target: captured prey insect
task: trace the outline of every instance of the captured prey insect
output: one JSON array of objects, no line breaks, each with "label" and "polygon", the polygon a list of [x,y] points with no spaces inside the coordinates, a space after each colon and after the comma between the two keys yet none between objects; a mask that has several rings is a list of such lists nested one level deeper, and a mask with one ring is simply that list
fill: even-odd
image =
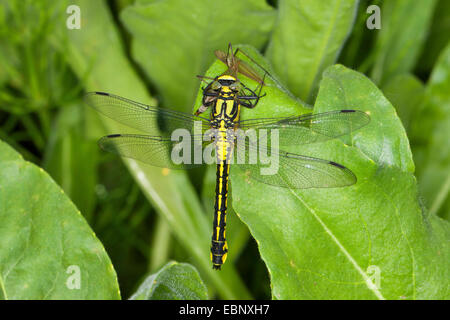
[{"label": "captured prey insect", "polygon": [[[325,141],[346,135],[368,124],[371,118],[364,112],[355,110],[339,110],[322,113],[257,119],[240,119],[241,106],[252,110],[265,95],[261,93],[267,71],[244,53],[259,68],[265,73],[262,77],[248,64],[238,57],[239,49],[233,52],[230,44],[227,53],[216,51],[216,55],[229,69],[214,78],[200,77],[211,81],[202,89],[202,104],[194,115],[150,106],[111,94],[100,92],[87,93],[85,99],[88,104],[99,112],[119,122],[147,133],[146,135],[136,134],[116,134],[103,137],[98,142],[102,149],[155,166],[177,169],[188,169],[200,166],[205,162],[197,160],[197,152],[183,152],[182,162],[174,158],[174,154],[179,154],[180,144],[179,137],[174,139],[174,134],[179,128],[191,133],[189,145],[195,150],[200,147],[200,152],[210,146],[215,153],[216,167],[216,191],[212,241],[210,251],[210,257],[214,269],[220,269],[227,257],[228,249],[226,238],[226,221],[228,182],[231,160],[235,153],[249,154],[263,150],[270,150],[271,157],[276,156],[277,162],[277,171],[271,174],[263,173],[266,163],[244,161],[235,165],[246,172],[247,176],[256,180],[270,185],[294,189],[307,188],[327,188],[348,186],[354,184],[357,179],[351,170],[335,162],[292,153],[273,148],[274,139],[266,140],[266,146],[259,146],[245,139],[240,144],[240,130],[277,131],[279,136],[278,146],[299,145]],[[258,82],[258,87],[252,90],[239,80],[238,73]],[[209,118],[200,115],[210,108],[212,113]],[[205,134],[212,129],[213,134]],[[200,133],[195,133],[200,126]]]}]

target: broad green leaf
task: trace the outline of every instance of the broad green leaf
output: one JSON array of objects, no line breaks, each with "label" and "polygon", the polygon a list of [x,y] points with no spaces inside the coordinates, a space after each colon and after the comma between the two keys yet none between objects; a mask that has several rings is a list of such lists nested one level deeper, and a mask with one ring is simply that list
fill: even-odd
[{"label": "broad green leaf", "polygon": [[268,49],[267,54],[276,72],[291,91],[305,101],[311,103],[317,91],[317,87],[322,73],[325,68],[334,63],[345,41],[352,29],[357,9],[358,0],[339,0],[325,1],[307,0],[303,1],[293,0],[281,0],[278,6],[278,17]]},{"label": "broad green leaf", "polygon": [[115,271],[105,250],[76,207],[45,171],[30,163],[25,161],[7,145],[0,141],[0,297],[4,299],[119,299],[120,295]]},{"label": "broad green leaf", "polygon": [[397,116],[395,110],[390,103],[369,79],[362,74],[354,72],[342,66],[338,65],[324,72],[320,93],[322,99],[316,101],[315,108],[315,112],[324,112],[329,110],[344,109],[353,109],[367,111],[371,118],[370,127],[380,129],[376,130],[365,129],[355,132],[352,139],[359,149],[370,158],[380,165],[395,166],[399,168],[403,171],[414,172],[414,165],[408,139],[405,131],[400,120]]},{"label": "broad green leaf", "polygon": [[436,4],[436,0],[419,1],[397,0],[392,0],[388,1],[384,1],[381,10],[381,29],[378,34],[374,51],[375,57],[375,62],[371,74],[371,78],[377,83],[383,83],[396,74],[409,72],[414,68],[423,48],[433,15],[434,8]]},{"label": "broad green leaf", "polygon": [[419,203],[417,184],[412,172],[413,166],[404,129],[393,108],[376,87],[365,76],[340,66],[334,66],[327,70],[321,83],[314,112],[323,112],[343,108],[355,108],[370,113],[372,120],[370,124],[354,133],[346,145],[338,140],[292,148],[288,151],[335,161],[348,167],[356,174],[358,181],[355,185],[342,188],[293,190],[266,185],[247,178],[245,174],[236,170],[231,173],[234,209],[248,226],[259,246],[260,253],[268,268],[271,278],[272,294],[275,299],[448,299],[450,295],[448,290],[450,275],[449,224],[434,215],[429,215]]},{"label": "broad green leaf", "polygon": [[[244,299],[250,297],[247,290],[232,264],[225,265],[221,272],[217,272],[212,269],[209,257],[209,251],[211,235],[211,227],[201,205],[200,201],[187,177],[186,173],[181,171],[170,171],[155,167],[145,165],[137,161],[128,159],[123,160],[145,195],[167,222],[171,229],[172,233],[184,248],[209,285],[213,285],[222,298],[233,299],[240,298]],[[80,78],[86,77],[86,87],[88,91],[106,91],[127,97],[140,102],[154,104],[154,100],[150,98],[144,84],[139,78],[127,59],[112,18],[108,12],[103,2],[86,1],[79,1],[85,21],[82,32],[75,32],[63,29],[67,38],[59,41],[67,45],[68,60]],[[108,130],[104,133],[128,133],[133,132],[131,128],[127,128],[115,122],[102,118]]]},{"label": "broad green leaf", "polygon": [[0,161],[4,162],[9,161],[22,161],[23,159],[21,155],[11,147],[5,143],[3,142],[1,142],[2,152],[0,155]]},{"label": "broad green leaf", "polygon": [[132,35],[132,54],[161,94],[165,105],[172,108],[184,111],[190,110],[199,82],[195,75],[204,73],[214,58],[214,49],[226,50],[228,43],[248,43],[260,48],[266,41],[274,20],[274,10],[263,1],[258,0],[236,1],[180,0],[166,0],[162,1],[146,0],[139,1],[122,12],[121,18],[127,29]]},{"label": "broad green leaf", "polygon": [[446,199],[449,200],[450,186],[450,79],[450,42],[440,55],[426,88],[427,101],[422,113],[422,122],[429,122],[428,131],[421,131],[428,137],[424,158],[424,164],[418,174],[422,194],[424,195],[428,207],[432,213],[439,213],[441,216],[450,217],[450,210],[449,201],[445,204]]},{"label": "broad green leaf", "polygon": [[130,299],[133,300],[206,300],[208,297],[206,287],[202,281],[196,269],[192,266],[185,263],[169,262],[157,272],[147,277],[139,287],[136,292]]}]

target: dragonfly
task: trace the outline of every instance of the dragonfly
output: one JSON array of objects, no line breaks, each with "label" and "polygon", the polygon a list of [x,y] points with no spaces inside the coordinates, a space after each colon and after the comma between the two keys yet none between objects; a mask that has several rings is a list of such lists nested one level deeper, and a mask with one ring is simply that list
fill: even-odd
[{"label": "dragonfly", "polygon": [[[215,77],[198,76],[208,84],[202,88],[202,104],[193,114],[155,107],[112,94],[103,92],[91,92],[86,94],[85,99],[86,103],[102,114],[125,125],[139,130],[146,134],[113,134],[100,138],[99,145],[103,150],[159,167],[173,169],[191,169],[209,163],[198,157],[204,156],[205,149],[209,147],[216,165],[216,190],[214,210],[213,229],[210,250],[210,258],[214,269],[220,270],[227,258],[228,248],[226,237],[227,204],[230,166],[241,168],[249,178],[269,185],[291,189],[344,187],[356,184],[357,178],[351,170],[336,162],[292,153],[273,147],[275,140],[269,133],[278,131],[277,145],[282,148],[291,145],[305,145],[329,140],[347,135],[369,123],[370,119],[369,115],[362,111],[350,109],[313,114],[305,114],[281,117],[245,119],[240,118],[241,108],[253,109],[264,96],[262,89],[265,85],[265,76],[270,74],[247,54],[239,49],[233,50],[230,43],[227,53],[220,51],[215,52],[216,57],[226,65],[227,71]],[[275,172],[268,173],[263,171],[268,166],[260,161],[249,161],[250,155],[263,151],[270,155],[271,159],[277,159],[277,167]],[[255,89],[248,88],[239,78],[239,73],[259,83]],[[245,138],[245,133],[250,131],[263,132],[256,141]],[[236,56],[242,52],[261,71],[257,72],[248,62]],[[173,137],[175,132],[189,133],[189,138],[180,148],[182,135]],[[235,159],[238,154],[245,154],[238,163]],[[202,116],[207,110],[211,110],[209,116]],[[258,144],[262,137],[266,145]]]}]

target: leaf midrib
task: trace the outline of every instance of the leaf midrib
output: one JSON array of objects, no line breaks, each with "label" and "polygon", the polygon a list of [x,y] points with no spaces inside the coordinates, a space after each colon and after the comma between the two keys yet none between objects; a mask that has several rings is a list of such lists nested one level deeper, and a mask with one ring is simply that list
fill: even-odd
[{"label": "leaf midrib", "polygon": [[1,274],[0,275],[0,288],[2,292],[3,296],[5,300],[8,300],[8,295],[7,297],[6,289],[5,287],[3,278]]},{"label": "leaf midrib", "polygon": [[368,275],[366,274],[351,255],[327,226],[320,218],[313,209],[309,206],[307,204],[297,193],[295,193],[293,189],[289,188],[289,190],[305,207],[313,216],[317,220],[324,230],[343,253],[360,275],[361,275],[369,290],[371,290],[374,294],[379,300],[385,300],[384,296],[381,293],[372,282]]}]

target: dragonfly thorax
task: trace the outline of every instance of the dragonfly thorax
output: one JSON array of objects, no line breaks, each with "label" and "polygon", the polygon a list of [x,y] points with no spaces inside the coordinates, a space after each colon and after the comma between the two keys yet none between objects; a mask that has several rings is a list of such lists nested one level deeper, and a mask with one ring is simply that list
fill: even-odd
[{"label": "dragonfly thorax", "polygon": [[240,105],[238,99],[235,98],[238,93],[239,80],[238,80],[233,76],[229,75],[224,75],[217,77],[216,82],[221,86],[216,89],[218,93],[213,105],[213,111],[211,114],[211,125],[216,128],[230,128],[234,127],[234,123],[239,120]]},{"label": "dragonfly thorax", "polygon": [[213,111],[211,114],[211,125],[216,128],[220,127],[229,128],[233,127],[235,122],[238,121],[239,117],[240,108],[239,101],[234,98],[228,99],[228,95],[219,95],[217,99],[214,104]]}]

